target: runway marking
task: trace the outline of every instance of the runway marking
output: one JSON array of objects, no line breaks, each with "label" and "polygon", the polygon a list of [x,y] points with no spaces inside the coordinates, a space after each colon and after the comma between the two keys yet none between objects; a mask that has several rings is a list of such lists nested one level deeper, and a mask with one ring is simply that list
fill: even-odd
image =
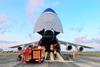
[{"label": "runway marking", "polygon": [[46,60],[45,62],[61,62],[66,63],[70,63],[75,62],[71,60],[65,61],[67,60],[61,61],[63,60],[52,60],[54,61],[50,60]]}]

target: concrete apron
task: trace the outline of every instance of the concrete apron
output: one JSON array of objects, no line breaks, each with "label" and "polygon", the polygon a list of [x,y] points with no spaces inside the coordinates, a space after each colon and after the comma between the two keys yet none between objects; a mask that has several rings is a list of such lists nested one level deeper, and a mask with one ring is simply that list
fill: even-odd
[{"label": "concrete apron", "polygon": [[[45,60],[45,62],[73,62],[75,61],[69,60],[64,60],[62,56],[57,52],[56,53],[56,59],[53,52],[50,52],[49,56],[50,54],[49,58],[50,56],[49,60]],[[47,58],[48,54],[46,51],[45,58]]]}]

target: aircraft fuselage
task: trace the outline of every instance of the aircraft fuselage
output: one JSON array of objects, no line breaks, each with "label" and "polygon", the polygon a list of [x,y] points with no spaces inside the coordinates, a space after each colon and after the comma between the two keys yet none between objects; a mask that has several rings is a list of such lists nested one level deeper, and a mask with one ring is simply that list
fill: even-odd
[{"label": "aircraft fuselage", "polygon": [[[54,51],[60,52],[60,46],[57,39],[55,33],[56,35],[56,32],[49,30],[43,32],[45,33],[43,34],[41,40],[40,38],[39,44],[40,46],[44,46],[47,52],[50,52],[56,50]],[[52,48],[53,50],[50,49]],[[52,46],[53,47],[51,47],[51,46]]]}]

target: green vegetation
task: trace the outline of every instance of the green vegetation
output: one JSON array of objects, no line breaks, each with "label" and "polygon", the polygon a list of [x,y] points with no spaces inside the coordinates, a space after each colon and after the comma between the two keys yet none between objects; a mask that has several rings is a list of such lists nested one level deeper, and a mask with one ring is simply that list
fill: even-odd
[{"label": "green vegetation", "polygon": [[0,57],[3,56],[11,56],[9,57],[13,56],[17,56],[17,53],[11,52],[0,52]]},{"label": "green vegetation", "polygon": [[[80,56],[89,56],[96,57],[100,57],[100,52],[80,52],[80,54],[79,52]],[[62,54],[73,54],[73,52],[62,52]]]},{"label": "green vegetation", "polygon": [[[81,52],[80,55],[83,56],[91,56],[96,57],[100,57],[100,52]],[[17,53],[15,52],[0,52],[0,56],[17,56]],[[72,54],[72,52],[62,52],[62,54]]]},{"label": "green vegetation", "polygon": [[83,56],[89,56],[100,57],[100,52],[81,52],[80,55]]}]

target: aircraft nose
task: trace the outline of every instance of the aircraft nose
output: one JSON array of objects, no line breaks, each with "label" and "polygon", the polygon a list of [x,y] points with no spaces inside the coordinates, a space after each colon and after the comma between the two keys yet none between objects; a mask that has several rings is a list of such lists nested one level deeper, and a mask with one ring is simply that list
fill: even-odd
[{"label": "aircraft nose", "polygon": [[46,10],[45,9],[43,13],[47,12],[51,12],[55,14],[57,13],[53,10],[54,9],[48,8]]}]

